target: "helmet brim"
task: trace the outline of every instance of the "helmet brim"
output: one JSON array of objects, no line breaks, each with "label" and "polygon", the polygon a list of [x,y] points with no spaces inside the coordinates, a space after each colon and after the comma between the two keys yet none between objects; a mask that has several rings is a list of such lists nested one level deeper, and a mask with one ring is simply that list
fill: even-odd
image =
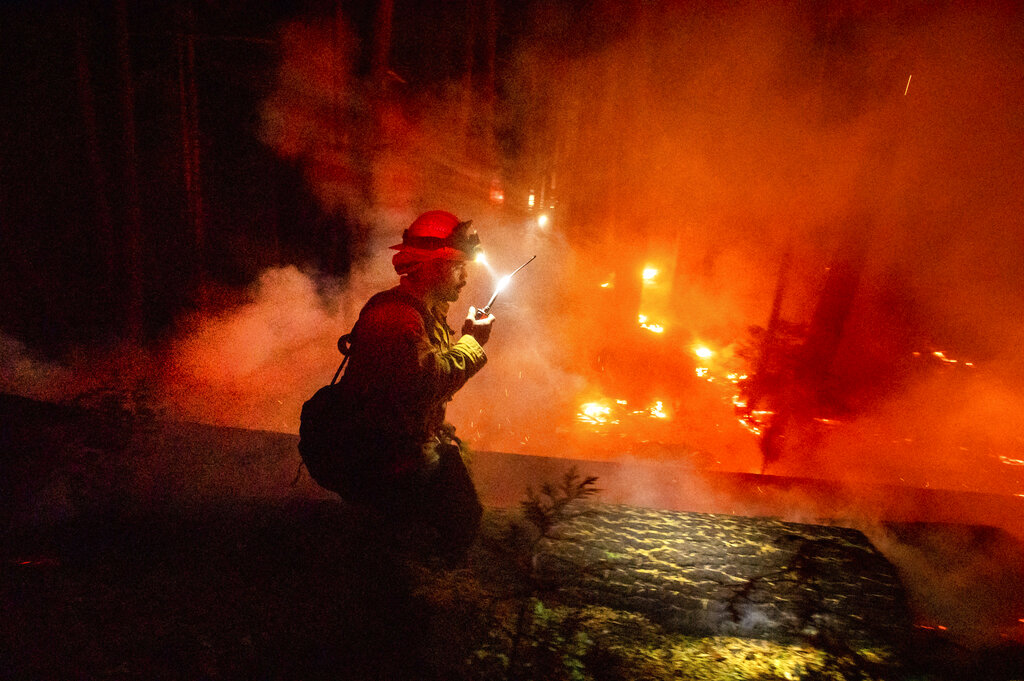
[{"label": "helmet brim", "polygon": [[471,260],[470,255],[461,250],[449,247],[445,247],[436,249],[423,249],[406,246],[402,244],[389,247],[392,250],[403,252],[423,260],[440,259],[463,261]]}]

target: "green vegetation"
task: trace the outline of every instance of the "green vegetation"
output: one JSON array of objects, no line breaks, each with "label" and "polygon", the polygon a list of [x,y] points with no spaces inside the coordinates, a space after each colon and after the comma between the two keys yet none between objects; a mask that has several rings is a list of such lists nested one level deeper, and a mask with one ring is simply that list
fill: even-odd
[{"label": "green vegetation", "polygon": [[419,595],[432,602],[432,610],[441,620],[433,629],[439,636],[430,644],[450,666],[441,674],[470,681],[513,681],[542,679],[553,681],[654,681],[684,679],[715,681],[789,681],[800,679],[811,681],[879,680],[903,678],[893,650],[849,647],[839,640],[820,636],[793,644],[722,636],[688,636],[670,632],[640,614],[573,602],[564,596],[559,584],[537,570],[538,549],[544,541],[557,540],[558,525],[588,510],[584,500],[596,493],[595,478],[581,476],[572,468],[558,484],[543,484],[538,491],[529,490],[517,513],[491,512],[484,529],[484,542],[472,569],[449,572],[421,571]]}]

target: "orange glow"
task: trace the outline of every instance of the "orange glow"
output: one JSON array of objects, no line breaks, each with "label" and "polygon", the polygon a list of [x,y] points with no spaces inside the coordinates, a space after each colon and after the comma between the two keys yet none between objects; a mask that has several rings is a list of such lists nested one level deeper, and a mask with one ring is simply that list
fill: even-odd
[{"label": "orange glow", "polygon": [[499,180],[494,180],[492,182],[489,194],[489,198],[492,203],[498,204],[502,204],[505,197]]}]

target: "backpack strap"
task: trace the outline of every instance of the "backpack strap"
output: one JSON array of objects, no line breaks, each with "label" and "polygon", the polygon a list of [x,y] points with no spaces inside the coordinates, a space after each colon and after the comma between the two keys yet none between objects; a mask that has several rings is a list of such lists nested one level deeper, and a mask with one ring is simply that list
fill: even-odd
[{"label": "backpack strap", "polygon": [[338,381],[348,361],[351,352],[352,340],[354,331],[354,327],[352,331],[340,337],[337,343],[339,351],[344,357],[330,384],[333,385]]},{"label": "backpack strap", "polygon": [[358,336],[359,321],[367,310],[379,305],[394,302],[406,305],[414,309],[422,318],[425,325],[432,324],[433,317],[422,301],[398,287],[379,292],[370,298],[360,311],[358,319],[350,332],[340,337],[338,341],[338,350],[344,357],[331,383],[336,383],[342,375],[351,355],[354,344]]}]

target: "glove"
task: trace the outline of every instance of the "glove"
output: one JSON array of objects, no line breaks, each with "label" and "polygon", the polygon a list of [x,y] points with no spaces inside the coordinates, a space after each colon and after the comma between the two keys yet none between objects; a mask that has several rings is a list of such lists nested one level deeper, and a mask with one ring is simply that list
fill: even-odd
[{"label": "glove", "polygon": [[495,318],[491,313],[482,318],[478,318],[478,313],[475,307],[470,306],[467,317],[463,325],[462,330],[462,334],[473,336],[481,346],[485,345],[491,333],[491,328]]}]

